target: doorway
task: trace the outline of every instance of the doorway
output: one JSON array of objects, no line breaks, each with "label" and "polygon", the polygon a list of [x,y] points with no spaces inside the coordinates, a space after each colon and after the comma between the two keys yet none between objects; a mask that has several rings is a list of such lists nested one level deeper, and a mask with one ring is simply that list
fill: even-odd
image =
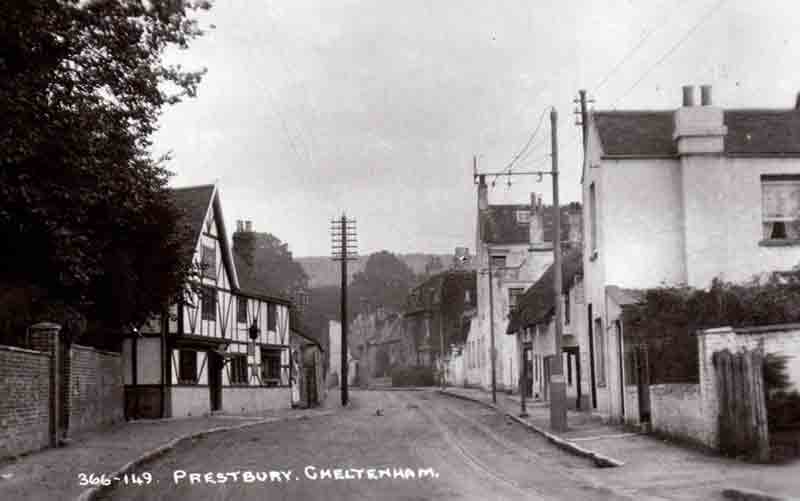
[{"label": "doorway", "polygon": [[210,351],[208,354],[208,379],[210,394],[210,407],[212,412],[221,410],[222,406],[222,371],[224,364],[222,356],[214,351]]},{"label": "doorway", "polygon": [[523,368],[525,385],[524,389],[526,398],[532,398],[533,394],[533,355],[532,348],[529,346],[524,348],[523,353],[524,353],[523,357],[524,363]]}]

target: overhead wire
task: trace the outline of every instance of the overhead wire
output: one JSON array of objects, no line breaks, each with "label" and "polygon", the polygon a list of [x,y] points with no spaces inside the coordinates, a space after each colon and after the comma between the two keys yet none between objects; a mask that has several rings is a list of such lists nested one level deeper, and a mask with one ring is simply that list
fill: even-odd
[{"label": "overhead wire", "polygon": [[697,30],[701,26],[728,0],[720,0],[704,13],[698,21],[690,27],[690,29],[665,53],[651,66],[613,103],[613,108],[641,83],[648,75],[665,61],[693,35]]}]

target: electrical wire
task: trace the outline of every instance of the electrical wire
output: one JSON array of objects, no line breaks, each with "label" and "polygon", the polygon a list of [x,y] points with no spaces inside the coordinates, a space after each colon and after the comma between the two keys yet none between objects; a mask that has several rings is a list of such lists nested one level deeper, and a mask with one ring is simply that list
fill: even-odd
[{"label": "electrical wire", "polygon": [[684,35],[680,40],[675,44],[650,67],[613,103],[613,108],[632,91],[655,69],[659,66],[667,59],[695,33],[697,29],[709,19],[727,0],[720,0],[705,13]]}]

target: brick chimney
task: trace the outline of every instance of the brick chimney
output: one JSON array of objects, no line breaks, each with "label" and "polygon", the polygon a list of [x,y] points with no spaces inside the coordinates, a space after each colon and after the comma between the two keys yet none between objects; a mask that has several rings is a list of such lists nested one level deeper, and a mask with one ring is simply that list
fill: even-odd
[{"label": "brick chimney", "polygon": [[234,252],[243,258],[252,267],[254,263],[256,241],[256,236],[252,229],[252,222],[248,220],[248,221],[237,220],[237,230],[233,235],[233,248]]},{"label": "brick chimney", "polygon": [[674,133],[673,138],[676,142],[679,156],[696,155],[721,154],[724,150],[724,138],[727,132],[727,128],[724,124],[724,114],[721,108],[712,105],[712,87],[704,84],[701,88],[701,106],[695,106],[695,86],[683,86],[683,106],[674,113]]},{"label": "brick chimney", "polygon": [[532,191],[530,198],[530,214],[529,233],[530,245],[532,249],[540,250],[544,249],[548,246],[544,239],[544,208],[541,197],[536,193]]}]

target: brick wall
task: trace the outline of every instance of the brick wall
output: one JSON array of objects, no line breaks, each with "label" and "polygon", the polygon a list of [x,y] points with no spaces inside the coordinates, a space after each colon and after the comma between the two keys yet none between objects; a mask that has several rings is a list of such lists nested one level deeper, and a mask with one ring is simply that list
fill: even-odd
[{"label": "brick wall", "polygon": [[735,329],[728,327],[708,329],[698,335],[700,363],[700,403],[706,426],[704,433],[705,443],[714,448],[718,447],[717,428],[719,413],[719,403],[713,365],[711,359],[715,352],[727,349],[733,352],[746,348],[750,350],[762,346],[766,354],[773,353],[789,356],[788,367],[790,379],[796,388],[800,390],[800,324],[780,324],[756,327]]},{"label": "brick wall", "polygon": [[49,445],[50,435],[49,399],[50,391],[50,356],[46,353],[0,345],[0,458],[17,455],[22,453],[41,449]]},{"label": "brick wall", "polygon": [[73,344],[70,354],[71,358],[69,384],[69,431],[75,432],[115,423],[124,420],[124,395],[122,361],[119,353],[107,352]]}]

